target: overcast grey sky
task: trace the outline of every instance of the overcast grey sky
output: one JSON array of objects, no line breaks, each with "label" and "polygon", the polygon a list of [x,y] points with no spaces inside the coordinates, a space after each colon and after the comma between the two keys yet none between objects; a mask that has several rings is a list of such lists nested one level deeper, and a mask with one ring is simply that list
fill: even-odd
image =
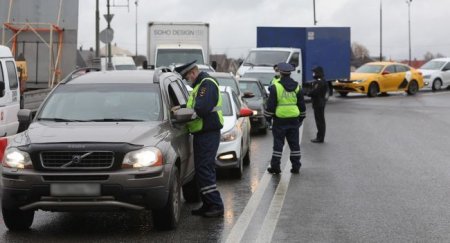
[{"label": "overcast grey sky", "polygon": [[[210,24],[210,44],[213,54],[220,54],[224,53],[231,57],[237,58],[246,56],[249,49],[256,46],[256,26],[296,26],[300,27],[313,26],[313,0],[210,0],[139,0],[138,13],[138,54],[146,55],[147,32],[146,23],[156,21],[185,21],[206,22]],[[351,41],[360,43],[369,49],[371,56],[379,56],[379,42],[380,0],[316,0],[316,14],[318,22],[317,26],[346,26],[351,27]],[[446,56],[450,56],[450,30],[447,25],[450,19],[450,0],[414,0],[411,4],[411,18],[412,56],[421,59],[426,52],[440,53]],[[396,60],[408,58],[408,5],[405,0],[382,0],[383,12],[383,55]],[[129,0],[129,13],[127,8],[111,8],[111,12],[115,15],[111,23],[112,27],[115,31],[114,43],[135,53],[135,0]],[[79,0],[80,4],[78,45],[87,48],[95,46],[95,0]],[[100,15],[106,14],[106,0],[100,0]],[[127,0],[109,0],[117,4],[127,4]],[[100,31],[106,27],[106,22],[102,15]]]}]

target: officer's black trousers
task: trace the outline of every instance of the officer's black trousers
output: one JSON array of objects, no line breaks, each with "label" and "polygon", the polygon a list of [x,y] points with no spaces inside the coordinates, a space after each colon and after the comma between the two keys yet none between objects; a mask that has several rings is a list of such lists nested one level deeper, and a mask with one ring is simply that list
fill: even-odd
[{"label": "officer's black trousers", "polygon": [[280,169],[280,166],[285,139],[286,139],[291,150],[290,155],[290,160],[293,168],[298,169],[302,166],[300,162],[301,154],[299,140],[299,124],[287,125],[279,125],[273,124],[272,131],[274,140],[273,151],[271,162],[271,168]]},{"label": "officer's black trousers", "polygon": [[200,189],[201,196],[204,206],[210,207],[223,208],[223,203],[219,191],[217,190],[216,181],[215,160],[218,149],[220,142],[220,130],[216,130],[218,131],[206,132],[207,133],[194,134],[193,143],[194,155],[194,159],[196,175],[197,184]]},{"label": "officer's black trousers", "polygon": [[325,113],[325,105],[321,106],[313,106],[315,119],[317,130],[317,132],[316,139],[322,141],[324,140],[326,129],[325,116],[324,111]]}]

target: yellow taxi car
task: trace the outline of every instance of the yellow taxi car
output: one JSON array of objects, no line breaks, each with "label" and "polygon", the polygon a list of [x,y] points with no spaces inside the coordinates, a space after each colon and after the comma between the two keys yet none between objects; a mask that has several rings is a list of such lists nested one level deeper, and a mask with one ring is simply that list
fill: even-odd
[{"label": "yellow taxi car", "polygon": [[350,92],[354,92],[366,94],[370,97],[374,97],[381,93],[385,93],[395,91],[405,91],[407,94],[412,95],[416,94],[418,90],[424,86],[423,78],[421,73],[415,69],[404,64],[393,62],[370,62],[360,67],[351,73],[350,80],[348,81],[337,81],[333,83],[333,88],[342,96],[346,96]]}]

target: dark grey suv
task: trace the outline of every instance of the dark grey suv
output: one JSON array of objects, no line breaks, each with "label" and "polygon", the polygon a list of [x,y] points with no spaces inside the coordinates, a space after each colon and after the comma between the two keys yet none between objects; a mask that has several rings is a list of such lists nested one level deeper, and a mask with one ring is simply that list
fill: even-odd
[{"label": "dark grey suv", "polygon": [[10,139],[4,157],[2,169],[3,194],[2,199],[3,219],[10,230],[28,229],[33,222],[34,212],[39,209],[49,211],[96,210],[152,210],[154,224],[157,228],[166,229],[175,228],[180,218],[181,196],[181,187],[186,201],[197,201],[199,197],[194,180],[194,168],[190,137],[184,124],[191,117],[171,114],[170,107],[187,103],[188,93],[179,76],[166,69],[159,69],[155,71],[124,71],[90,72],[83,75],[74,74],[56,86],[41,106],[33,121],[29,110],[20,110],[19,117],[22,126],[29,126],[27,130]]}]

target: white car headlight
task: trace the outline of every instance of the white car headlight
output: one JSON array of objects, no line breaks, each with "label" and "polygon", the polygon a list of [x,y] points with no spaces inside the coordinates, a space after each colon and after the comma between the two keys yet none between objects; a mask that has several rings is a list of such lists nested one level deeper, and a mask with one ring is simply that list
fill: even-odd
[{"label": "white car headlight", "polygon": [[258,110],[253,110],[253,116],[259,115],[258,114]]},{"label": "white car headlight", "polygon": [[32,162],[29,154],[16,148],[9,148],[5,153],[4,157],[3,166],[11,168],[18,168],[20,169],[29,168],[32,166]]},{"label": "white car headlight", "polygon": [[161,152],[159,149],[152,147],[145,147],[145,148],[127,153],[124,158],[122,165],[123,168],[134,168],[149,167],[162,166],[163,162],[163,157]]},{"label": "white car headlight", "polygon": [[226,142],[233,141],[237,138],[238,132],[237,133],[237,128],[235,125],[232,129],[226,132],[221,135],[221,142]]}]

